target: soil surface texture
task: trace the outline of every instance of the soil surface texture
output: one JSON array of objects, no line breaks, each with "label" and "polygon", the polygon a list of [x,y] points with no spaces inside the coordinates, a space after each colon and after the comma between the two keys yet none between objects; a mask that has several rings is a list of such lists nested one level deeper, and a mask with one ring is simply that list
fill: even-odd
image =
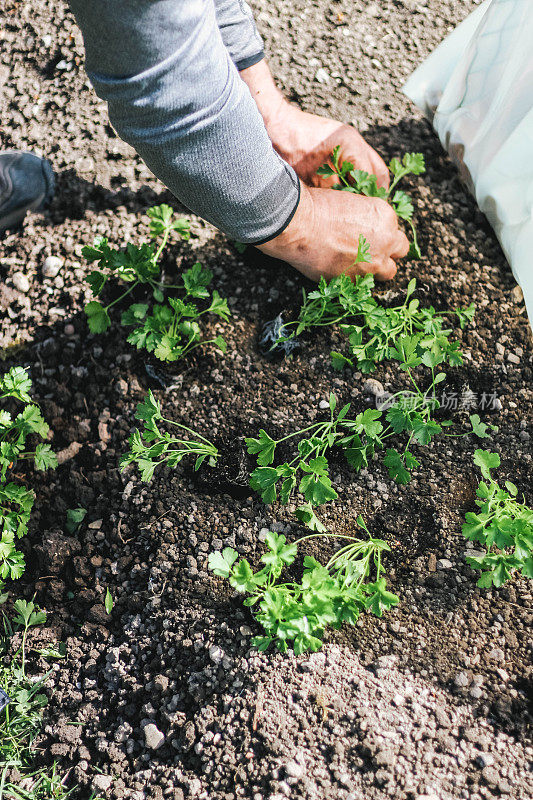
[{"label": "soil surface texture", "polygon": [[[465,511],[473,510],[478,477],[471,461],[478,440],[438,438],[418,455],[422,465],[407,487],[396,486],[379,459],[357,476],[339,459],[331,475],[340,497],[319,511],[330,532],[351,532],[360,513],[373,533],[392,545],[384,566],[400,604],[381,619],[364,615],[357,626],[327,633],[322,652],[301,656],[257,653],[249,645],[259,627],[229,586],[206,571],[209,551],[229,545],[258,565],[266,530],[283,531],[290,541],[303,533],[289,507],[267,506],[244,488],[238,438],[264,429],[287,433],[320,417],[330,391],[359,411],[374,404],[371,385],[358,371],[333,372],[328,353],[343,346],[339,331],[310,334],[291,360],[268,360],[257,345],[262,326],[284,309],[297,308],[305,281],[283,263],[268,261],[252,250],[242,255],[221,234],[191,215],[193,239],[171,247],[164,265],[168,275],[199,260],[214,272],[214,287],[230,300],[231,322],[210,325],[229,342],[226,356],[205,349],[173,368],[165,389],[153,375],[162,365],[132,348],[118,325],[99,337],[89,334],[82,305],[90,298],[81,247],[103,233],[114,243],[146,237],[149,206],[166,201],[185,213],[133,152],[116,137],[84,73],[81,35],[61,0],[4,0],[0,14],[0,147],[34,150],[50,159],[57,175],[57,194],[49,211],[27,217],[23,228],[0,241],[1,366],[27,365],[61,463],[56,473],[21,472],[21,480],[37,488],[30,534],[21,542],[29,567],[12,595],[36,596],[49,619],[38,640],[66,641],[68,656],[55,664],[39,758],[58,762],[82,800],[92,797],[132,800],[284,800],[478,800],[531,798],[531,583],[518,578],[500,590],[477,589],[477,576],[464,561],[470,547],[460,533]],[[513,480],[533,505],[532,467],[533,379],[531,339],[522,298],[496,240],[427,123],[400,92],[403,81],[451,29],[477,5],[473,0],[257,0],[253,4],[275,76],[288,97],[306,109],[352,122],[387,159],[411,150],[425,153],[427,174],[410,181],[423,260],[402,264],[395,281],[376,290],[387,299],[402,298],[409,279],[417,276],[421,301],[441,309],[476,302],[475,322],[457,335],[466,354],[464,366],[450,371],[447,386],[459,396],[494,398],[479,416],[500,426],[488,446],[502,455],[497,478]],[[230,462],[217,482],[195,480],[188,468],[162,469],[145,485],[134,468],[120,473],[117,463],[134,423],[135,406],[152,387],[166,413],[216,441],[232,442]],[[388,391],[399,388],[399,370],[389,361],[372,376]],[[81,506],[89,512],[76,535],[65,532],[65,510]],[[467,407],[448,412],[460,430],[467,430]],[[63,260],[57,275],[42,266],[50,254]],[[106,588],[115,600],[110,616],[103,607]],[[46,666],[31,656],[36,674]]]}]

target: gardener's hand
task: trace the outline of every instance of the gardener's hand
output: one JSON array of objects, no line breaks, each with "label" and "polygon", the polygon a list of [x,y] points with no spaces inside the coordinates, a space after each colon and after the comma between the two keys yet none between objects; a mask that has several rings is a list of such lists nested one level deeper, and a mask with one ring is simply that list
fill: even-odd
[{"label": "gardener's hand", "polygon": [[317,169],[329,160],[334,147],[339,146],[340,161],[350,161],[356,168],[376,175],[378,186],[389,187],[389,173],[386,165],[381,157],[352,126],[303,111],[284,100],[277,114],[266,127],[275,150],[292,166],[300,178],[309,186],[325,188],[330,188],[339,182],[336,176],[317,176]]},{"label": "gardener's hand", "polygon": [[338,182],[334,177],[321,177],[316,174],[317,169],[328,160],[335,146],[340,146],[340,160],[352,162],[356,168],[377,175],[378,186],[389,187],[389,173],[384,161],[353,127],[333,120],[305,112],[288,102],[276,86],[266,62],[262,61],[240,72],[241,76],[248,86],[262,116],[268,133],[275,149],[294,169],[302,181],[310,186],[327,188]]},{"label": "gardener's hand", "polygon": [[[273,257],[286,261],[312,280],[318,281],[321,275],[328,280],[344,272],[352,276],[372,272],[380,281],[393,278],[397,269],[395,260],[406,255],[409,248],[407,237],[399,230],[397,216],[392,207],[384,200],[327,189],[309,188],[301,183],[301,199],[295,214],[289,225],[280,235],[266,243],[258,246],[261,251]],[[361,233],[369,243],[371,262],[354,264]]]}]

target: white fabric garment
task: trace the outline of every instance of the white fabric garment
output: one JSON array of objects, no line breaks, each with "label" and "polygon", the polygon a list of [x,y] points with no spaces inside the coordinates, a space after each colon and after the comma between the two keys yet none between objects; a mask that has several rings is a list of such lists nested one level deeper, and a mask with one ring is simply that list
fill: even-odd
[{"label": "white fabric garment", "polygon": [[444,147],[449,153],[495,231],[517,281],[522,287],[530,320],[533,324],[533,0],[487,0],[456,28],[411,76],[403,90],[431,121]]}]

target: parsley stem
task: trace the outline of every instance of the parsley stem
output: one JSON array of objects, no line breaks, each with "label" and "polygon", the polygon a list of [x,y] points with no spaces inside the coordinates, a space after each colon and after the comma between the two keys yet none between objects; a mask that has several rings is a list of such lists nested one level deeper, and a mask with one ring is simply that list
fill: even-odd
[{"label": "parsley stem", "polygon": [[199,438],[211,447],[214,447],[210,441],[197,432],[186,426],[181,423],[171,420],[167,418],[161,417],[161,420],[177,427],[190,433],[195,437]]},{"label": "parsley stem", "polygon": [[140,282],[138,279],[137,281],[133,282],[131,286],[121,295],[105,307],[105,311],[108,311],[109,309],[128,295],[137,287]]}]

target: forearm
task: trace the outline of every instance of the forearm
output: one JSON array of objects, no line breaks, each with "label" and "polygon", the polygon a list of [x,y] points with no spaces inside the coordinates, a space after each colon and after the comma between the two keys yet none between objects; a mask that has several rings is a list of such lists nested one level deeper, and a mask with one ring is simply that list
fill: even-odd
[{"label": "forearm", "polygon": [[257,242],[276,235],[287,223],[298,202],[299,186],[295,173],[274,151],[255,103],[231,60],[218,27],[212,0],[70,0],[84,35],[88,73],[99,96],[108,102],[110,118],[119,135],[133,146],[152,170],[186,206],[231,236],[246,242]]}]

